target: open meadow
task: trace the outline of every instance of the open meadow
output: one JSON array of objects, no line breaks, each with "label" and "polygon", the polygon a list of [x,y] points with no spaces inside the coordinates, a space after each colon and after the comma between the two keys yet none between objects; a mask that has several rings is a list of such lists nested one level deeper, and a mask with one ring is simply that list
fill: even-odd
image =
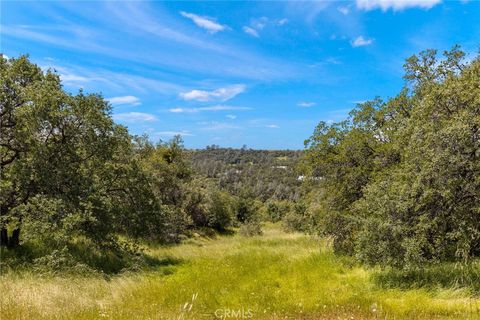
[{"label": "open meadow", "polygon": [[480,319],[480,299],[467,288],[448,288],[436,287],[411,289],[387,288],[377,281],[378,271],[367,270],[357,264],[350,258],[334,255],[327,241],[297,233],[285,233],[276,225],[267,225],[262,236],[245,238],[238,235],[218,236],[214,239],[199,237],[188,240],[179,246],[148,248],[148,253],[163,262],[153,270],[146,272],[120,274],[109,278],[98,276],[43,276],[32,273],[22,274],[4,274],[1,279],[1,320],[18,319],[228,319],[241,318],[264,319]]}]

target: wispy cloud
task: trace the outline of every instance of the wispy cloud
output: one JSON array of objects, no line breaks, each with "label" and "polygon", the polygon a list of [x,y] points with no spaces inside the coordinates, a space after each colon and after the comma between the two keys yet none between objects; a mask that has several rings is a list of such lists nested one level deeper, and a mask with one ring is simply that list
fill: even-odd
[{"label": "wispy cloud", "polygon": [[255,128],[262,128],[277,129],[281,127],[277,124],[271,122],[275,121],[275,120],[263,118],[259,118],[255,119],[249,119],[247,123],[248,127]]},{"label": "wispy cloud", "polygon": [[289,19],[285,18],[283,18],[276,21],[276,23],[277,25],[282,26],[288,23],[289,21]]},{"label": "wispy cloud", "polygon": [[157,120],[157,119],[154,115],[146,113],[136,112],[129,112],[127,113],[122,113],[113,115],[113,119],[120,121],[133,123],[138,122],[152,122]]},{"label": "wispy cloud", "polygon": [[267,24],[268,22],[269,24],[269,20],[267,17],[263,16],[264,17],[256,18],[252,19],[250,25],[257,30],[261,30],[264,29]]},{"label": "wispy cloud", "polygon": [[168,110],[169,112],[174,113],[195,113],[207,111],[211,111],[213,112],[218,111],[239,110],[251,110],[251,108],[245,107],[228,106],[224,105],[218,105],[209,107],[189,108],[172,108]]},{"label": "wispy cloud", "polygon": [[320,13],[328,9],[331,5],[331,1],[289,1],[285,3],[288,11],[299,15],[303,15],[305,17],[305,21],[309,24],[314,22]]},{"label": "wispy cloud", "polygon": [[228,118],[232,120],[236,119],[238,117],[236,115],[229,114],[225,116],[227,117],[225,118]]},{"label": "wispy cloud", "polygon": [[338,11],[344,15],[348,15],[350,11],[350,7],[348,6],[341,6],[337,8]]},{"label": "wispy cloud", "polygon": [[297,105],[300,107],[311,107],[317,104],[315,102],[311,102],[301,101],[303,102],[299,102]]},{"label": "wispy cloud", "polygon": [[134,96],[129,95],[127,96],[121,96],[109,98],[107,100],[113,105],[140,105],[141,103],[139,98]]},{"label": "wispy cloud", "polygon": [[353,100],[355,101],[350,101],[351,103],[358,104],[362,104],[366,102],[367,101],[369,100]]},{"label": "wispy cloud", "polygon": [[64,84],[76,86],[80,86],[85,85],[92,82],[108,82],[107,79],[97,75],[86,74],[77,70],[73,70],[69,68],[61,66],[55,64],[45,65],[40,64],[40,67],[45,71],[49,70],[54,72],[59,75],[61,80]]},{"label": "wispy cloud", "polygon": [[405,9],[419,7],[417,8],[429,9],[438,4],[443,0],[356,0],[356,4],[358,8],[367,11],[377,9],[381,9],[382,11],[386,11],[390,9],[397,11],[403,10]]},{"label": "wispy cloud", "polygon": [[224,102],[231,99],[237,95],[245,91],[246,86],[242,84],[236,84],[238,85],[233,85],[217,89],[212,91],[198,90],[193,90],[186,92],[180,93],[180,98],[187,100],[194,100],[204,102],[213,101],[215,100]]},{"label": "wispy cloud", "polygon": [[70,64],[66,65],[59,65],[48,60],[40,64],[43,70],[50,69],[58,73],[63,83],[73,87],[86,87],[92,90],[97,90],[97,87],[106,85],[111,89],[118,91],[133,90],[144,93],[153,93],[172,94],[172,91],[177,91],[182,90],[182,86],[152,78],[126,73],[119,73],[103,69],[91,69]]},{"label": "wispy cloud", "polygon": [[[74,48],[78,46],[76,44],[65,39],[51,34],[51,29],[49,33],[43,33],[36,30],[41,29],[37,26],[22,25],[18,26],[4,26],[3,24],[1,29],[0,27],[0,33],[3,35],[32,40],[40,42],[59,45],[70,48]],[[67,28],[64,33],[75,38],[75,34],[71,33]]]},{"label": "wispy cloud", "polygon": [[374,39],[366,39],[362,36],[359,36],[351,42],[352,47],[358,47],[371,45],[373,43]]},{"label": "wispy cloud", "polygon": [[258,32],[256,31],[258,30],[256,30],[251,27],[247,26],[243,26],[243,31],[248,34],[250,35],[258,38],[259,36]]},{"label": "wispy cloud", "polygon": [[[129,1],[114,4],[108,1],[97,6],[92,6],[93,10],[75,10],[78,18],[74,21],[100,19],[106,28],[97,28],[93,26],[69,26],[64,25],[66,20],[62,16],[53,22],[55,27],[46,27],[41,23],[33,25],[2,25],[0,29],[1,37],[15,38],[19,41],[29,41],[47,44],[54,48],[61,48],[105,56],[125,61],[139,63],[158,69],[175,69],[177,74],[191,75],[193,71],[207,77],[224,76],[233,76],[244,79],[282,79],[300,76],[299,65],[293,62],[261,54],[239,44],[226,41],[217,42],[211,37],[193,32],[185,32],[183,23],[160,8],[142,1]],[[119,37],[112,37],[108,30],[117,30],[122,29]],[[178,59],[179,53],[188,50],[189,54]],[[136,38],[135,42],[123,41],[125,37]],[[105,9],[112,19],[104,20]],[[202,63],[198,63],[199,54],[202,58]],[[227,25],[220,25],[227,29]]]},{"label": "wispy cloud", "polygon": [[188,13],[181,10],[180,14],[185,17],[190,19],[198,26],[206,30],[211,33],[215,33],[226,29],[226,26],[222,25],[210,18],[202,16],[197,15],[192,13]]},{"label": "wispy cloud", "polygon": [[60,77],[61,80],[65,83],[71,84],[74,83],[85,83],[90,81],[94,81],[96,79],[92,79],[74,74],[70,73],[58,73]]},{"label": "wispy cloud", "polygon": [[208,123],[204,123],[205,126],[202,128],[200,129],[205,130],[225,130],[236,129],[240,129],[240,127],[229,123],[225,123],[214,121]]},{"label": "wispy cloud", "polygon": [[252,18],[249,25],[247,26],[243,26],[242,30],[246,33],[254,37],[260,37],[260,31],[262,31],[267,25],[272,26],[281,26],[289,22],[288,18],[284,18],[276,20],[272,20],[264,16],[263,16],[259,18]]},{"label": "wispy cloud", "polygon": [[177,135],[184,136],[194,136],[193,134],[188,131],[158,131],[160,132],[155,132],[151,134],[152,136],[167,137],[172,137]]},{"label": "wispy cloud", "polygon": [[342,63],[342,61],[337,58],[333,57],[329,57],[324,59],[323,60],[309,65],[309,67],[315,68],[324,66],[329,65],[341,65]]}]

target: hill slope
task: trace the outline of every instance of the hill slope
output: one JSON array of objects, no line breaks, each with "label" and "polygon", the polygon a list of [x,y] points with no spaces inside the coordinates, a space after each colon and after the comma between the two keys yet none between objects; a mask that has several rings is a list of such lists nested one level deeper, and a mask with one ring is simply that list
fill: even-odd
[{"label": "hill slope", "polygon": [[294,200],[299,198],[299,190],[300,182],[298,178],[297,165],[300,158],[303,154],[303,151],[284,150],[262,150],[222,148],[214,146],[210,146],[205,149],[197,150],[190,150],[190,155],[191,161],[195,170],[209,178],[217,180],[221,188],[225,189],[234,194],[238,194],[246,190],[255,198],[265,201],[269,199],[284,200]]},{"label": "hill slope", "polygon": [[101,277],[49,277],[34,275],[3,275],[1,279],[1,291],[2,319],[203,319],[233,319],[232,314],[242,314],[245,318],[264,319],[478,319],[480,315],[480,299],[471,297],[468,290],[438,289],[383,289],[373,281],[375,274],[355,264],[351,259],[334,255],[326,241],[296,233],[286,234],[273,225],[267,225],[263,237],[243,238],[239,236],[221,236],[216,239],[197,238],[175,247],[148,248],[149,254],[163,260],[165,264],[153,271],[116,276],[108,280]]}]

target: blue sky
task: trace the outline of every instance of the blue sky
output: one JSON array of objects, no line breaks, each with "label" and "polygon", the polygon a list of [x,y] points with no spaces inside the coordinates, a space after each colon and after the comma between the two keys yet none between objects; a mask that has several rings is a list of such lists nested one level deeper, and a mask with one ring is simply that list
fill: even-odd
[{"label": "blue sky", "polygon": [[187,147],[199,148],[212,144],[235,147],[246,145],[253,148],[282,149],[300,149],[319,121],[340,121],[359,102],[379,96],[386,98],[395,94],[402,86],[403,64],[405,58],[424,49],[433,48],[443,51],[458,43],[473,56],[480,47],[480,1],[407,0],[359,0],[355,1],[275,2],[271,1],[251,2],[225,1],[221,2],[71,1],[1,1],[1,52],[12,58],[26,53],[44,69],[53,68],[60,74],[67,90],[75,93],[81,88],[88,92],[99,92],[112,103],[114,118],[136,134],[147,133],[153,140],[168,139],[175,134],[182,134]]}]

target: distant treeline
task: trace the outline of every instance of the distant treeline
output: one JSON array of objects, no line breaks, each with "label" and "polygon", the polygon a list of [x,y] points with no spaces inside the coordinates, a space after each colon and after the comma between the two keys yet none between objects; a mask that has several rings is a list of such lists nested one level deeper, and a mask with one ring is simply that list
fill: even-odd
[{"label": "distant treeline", "polygon": [[214,145],[198,150],[193,150],[189,152],[193,166],[197,172],[215,180],[221,188],[229,191],[230,193],[238,195],[246,191],[250,192],[251,196],[264,202],[269,199],[280,200],[296,200],[300,198],[300,183],[297,167],[299,160],[303,155],[303,151],[279,150],[255,150],[244,147],[242,149],[224,148]]}]

